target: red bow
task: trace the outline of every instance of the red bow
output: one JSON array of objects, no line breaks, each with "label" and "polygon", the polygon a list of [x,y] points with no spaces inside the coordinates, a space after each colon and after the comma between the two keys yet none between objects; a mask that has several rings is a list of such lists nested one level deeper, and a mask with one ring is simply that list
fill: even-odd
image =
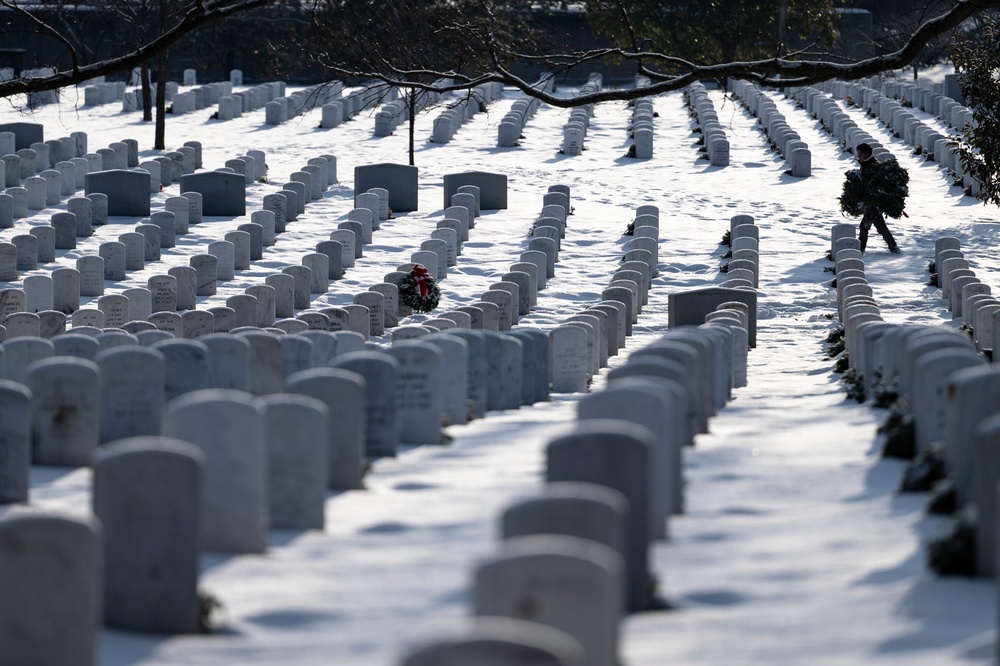
[{"label": "red bow", "polygon": [[411,274],[419,287],[421,297],[425,297],[427,294],[427,278],[429,274],[427,269],[423,266],[416,263],[411,271]]}]

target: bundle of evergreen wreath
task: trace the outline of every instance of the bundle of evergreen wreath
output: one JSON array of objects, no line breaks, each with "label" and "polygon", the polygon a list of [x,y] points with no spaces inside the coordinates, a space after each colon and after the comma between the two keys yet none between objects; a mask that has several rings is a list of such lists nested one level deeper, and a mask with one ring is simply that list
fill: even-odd
[{"label": "bundle of evergreen wreath", "polygon": [[873,166],[868,177],[863,179],[860,170],[856,169],[846,172],[846,177],[839,201],[841,211],[852,216],[861,216],[866,205],[874,205],[886,216],[897,219],[904,215],[905,203],[908,192],[908,182],[909,178],[907,170],[899,165],[895,159],[889,159]]},{"label": "bundle of evergreen wreath", "polygon": [[423,265],[415,264],[412,270],[398,285],[400,302],[418,312],[430,312],[438,306],[441,293],[435,280]]}]

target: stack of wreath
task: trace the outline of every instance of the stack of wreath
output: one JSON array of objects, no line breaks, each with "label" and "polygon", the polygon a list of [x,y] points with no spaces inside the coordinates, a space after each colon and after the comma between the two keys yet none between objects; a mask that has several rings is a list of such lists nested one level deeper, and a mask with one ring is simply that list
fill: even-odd
[{"label": "stack of wreath", "polygon": [[422,264],[415,264],[408,275],[402,279],[398,286],[400,302],[418,312],[430,312],[438,306],[441,293],[436,281]]},{"label": "stack of wreath", "polygon": [[839,201],[841,211],[848,215],[859,216],[863,214],[866,206],[875,206],[886,216],[897,219],[903,215],[908,194],[908,172],[894,159],[889,159],[872,166],[867,178],[863,178],[860,169],[848,170]]}]

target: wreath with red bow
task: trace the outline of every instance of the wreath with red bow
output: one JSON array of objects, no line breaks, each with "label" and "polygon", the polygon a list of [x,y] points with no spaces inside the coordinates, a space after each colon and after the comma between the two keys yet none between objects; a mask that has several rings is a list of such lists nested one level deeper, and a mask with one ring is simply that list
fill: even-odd
[{"label": "wreath with red bow", "polygon": [[407,276],[403,278],[398,286],[400,302],[418,312],[430,312],[438,306],[441,293],[436,281],[423,265],[416,264]]}]

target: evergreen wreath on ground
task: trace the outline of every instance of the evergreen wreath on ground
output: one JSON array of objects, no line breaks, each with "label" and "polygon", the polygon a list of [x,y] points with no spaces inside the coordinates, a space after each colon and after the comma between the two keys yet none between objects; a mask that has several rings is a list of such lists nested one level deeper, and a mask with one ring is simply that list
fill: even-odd
[{"label": "evergreen wreath on ground", "polygon": [[399,291],[400,302],[418,312],[430,312],[438,306],[441,294],[440,289],[435,280],[423,265],[416,264],[407,276],[398,284]]},{"label": "evergreen wreath on ground", "polygon": [[863,181],[860,169],[847,171],[842,193],[839,199],[840,210],[848,215],[858,216],[863,214],[865,205],[874,205],[886,216],[897,219],[904,214],[905,202],[908,192],[908,184],[909,176],[907,170],[899,165],[895,159],[889,159],[875,165],[867,182]]}]

